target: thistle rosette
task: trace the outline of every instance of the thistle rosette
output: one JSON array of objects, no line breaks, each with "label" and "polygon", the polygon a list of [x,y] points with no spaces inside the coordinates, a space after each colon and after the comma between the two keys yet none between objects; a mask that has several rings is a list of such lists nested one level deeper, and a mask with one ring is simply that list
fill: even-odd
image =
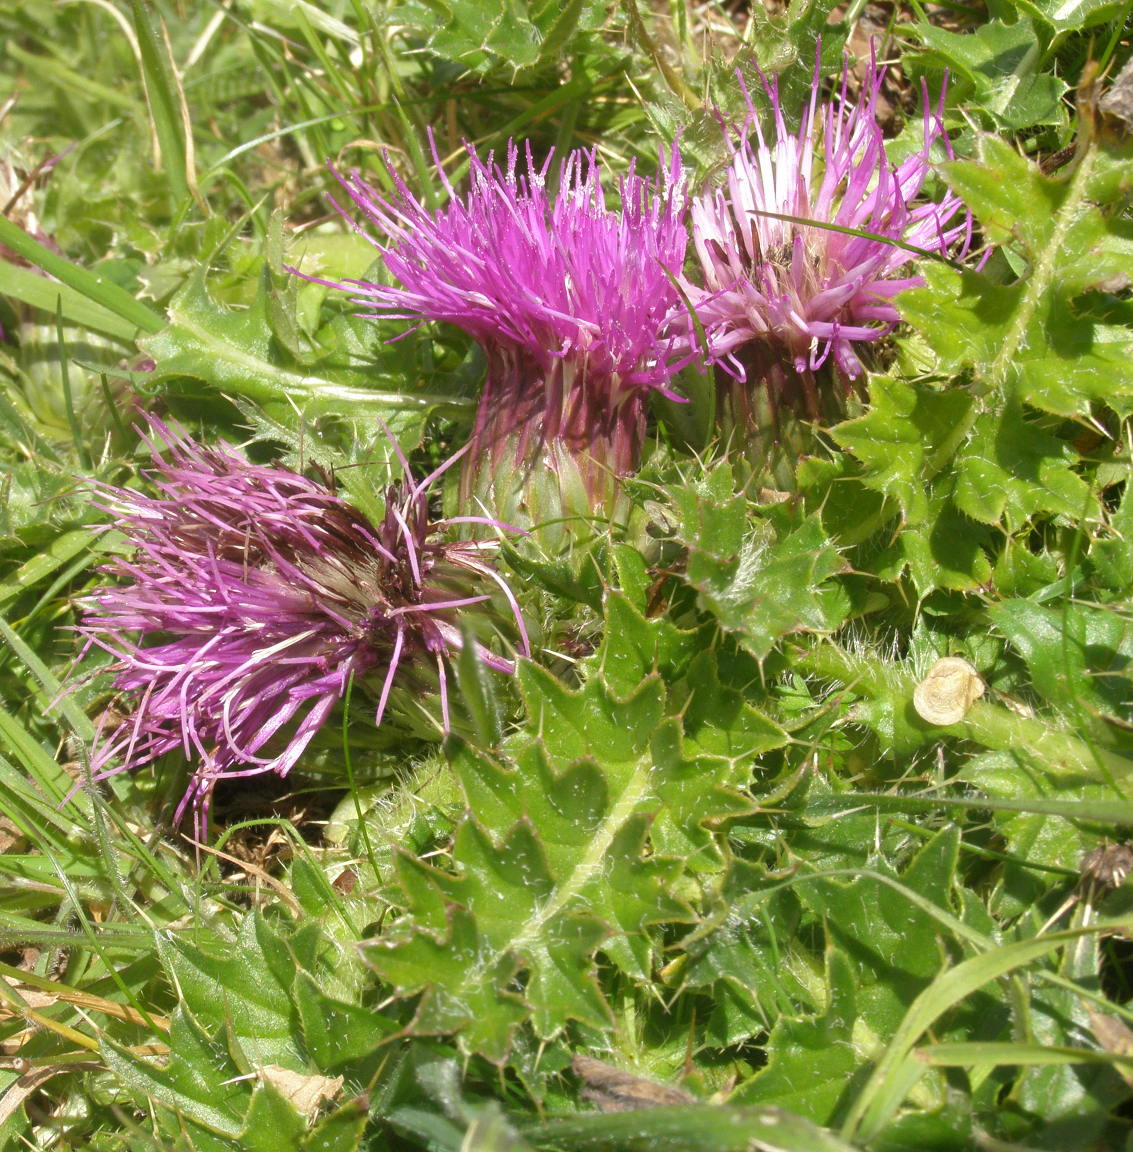
[{"label": "thistle rosette", "polygon": [[[114,684],[130,710],[112,729],[101,731],[92,756],[93,775],[99,780],[178,750],[197,764],[174,821],[193,811],[199,833],[204,831],[212,789],[218,780],[268,773],[286,777],[353,681],[376,700],[375,724],[381,724],[396,683],[417,692],[438,685],[443,727],[451,723],[445,660],[463,646],[462,614],[500,592],[510,606],[524,654],[530,647],[515,597],[491,563],[492,540],[446,540],[445,529],[479,517],[433,520],[428,507],[428,487],[452,461],[415,484],[403,456],[404,480],[387,488],[384,519],[376,526],[324,484],[279,466],[251,464],[226,444],[206,448],[150,417],[153,495],[104,486],[98,499],[134,550],[103,570],[118,582],[86,597],[80,634],[114,655]],[[474,641],[483,665],[508,674],[514,663]]]},{"label": "thistle rosette", "polygon": [[488,364],[462,480],[462,494],[484,496],[500,486],[522,489],[538,464],[548,464],[559,477],[564,493],[579,486],[592,507],[608,503],[614,478],[637,468],[645,436],[649,394],[672,395],[670,380],[694,356],[677,284],[687,245],[681,166],[675,148],[665,162],[659,184],[629,172],[619,183],[619,207],[607,207],[596,152],[573,151],[559,167],[556,195],[547,191],[551,154],[538,166],[529,147],[522,167],[517,146],[510,144],[504,169],[468,145],[470,187],[462,196],[451,186],[434,151],[437,172],[450,198],[446,208],[428,211],[386,160],[395,192],[386,197],[355,174],[337,177],[372,232],[358,228],[377,249],[397,286],[352,279],[330,285],[353,292],[354,301],[370,314],[394,319],[444,321],[464,330],[482,346]]},{"label": "thistle rosette", "polygon": [[851,74],[846,62],[839,89],[829,101],[820,104],[820,76],[817,65],[809,100],[796,133],[786,127],[776,79],[760,77],[771,107],[771,131],[764,130],[749,91],[739,76],[749,114],[728,140],[731,157],[724,184],[693,198],[691,209],[693,239],[705,282],[696,299],[696,313],[708,336],[712,358],[723,368],[722,387],[737,420],[750,417],[756,389],[764,388],[772,407],[794,402],[816,416],[821,401],[816,376],[826,364],[843,390],[864,373],[858,347],[883,338],[901,318],[893,299],[903,290],[924,282],[910,265],[918,254],[965,253],[971,234],[971,220],[957,195],[916,202],[929,175],[934,145],[952,155],[943,120],[943,95],[933,109],[924,90],[922,146],[899,162],[889,159],[877,105],[886,70],[871,59],[855,97],[850,96]]}]

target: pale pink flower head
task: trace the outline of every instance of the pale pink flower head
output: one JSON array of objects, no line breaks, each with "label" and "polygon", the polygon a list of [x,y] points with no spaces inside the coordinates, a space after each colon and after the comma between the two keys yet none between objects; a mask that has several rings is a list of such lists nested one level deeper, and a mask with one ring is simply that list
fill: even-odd
[{"label": "pale pink flower head", "polygon": [[[282,467],[251,464],[229,445],[203,446],[149,418],[154,467],[148,474],[156,495],[104,486],[97,500],[134,549],[104,569],[116,582],[87,596],[79,633],[114,655],[114,684],[127,717],[100,733],[91,759],[95,779],[133,768],[177,749],[196,764],[189,787],[174,816],[178,822],[190,809],[203,835],[213,786],[221,779],[271,773],[286,777],[350,685],[373,698],[375,724],[381,723],[396,682],[418,693],[439,686],[443,727],[450,726],[445,659],[463,646],[462,614],[500,590],[511,606],[524,652],[528,642],[515,599],[490,562],[491,542],[446,539],[447,522],[430,517],[427,488],[440,472],[414,484],[403,458],[404,478],[387,489],[384,520],[376,526],[324,484]],[[513,663],[476,643],[476,653],[486,666],[509,673]]]},{"label": "pale pink flower head", "polygon": [[819,101],[821,75],[816,67],[809,101],[797,132],[788,131],[775,78],[760,77],[771,107],[771,126],[765,130],[741,75],[748,116],[727,142],[732,155],[723,184],[692,198],[692,234],[704,281],[694,309],[708,337],[712,357],[731,378],[732,401],[745,408],[745,390],[768,388],[773,403],[800,399],[812,415],[819,407],[815,373],[827,363],[843,387],[863,375],[859,346],[880,340],[901,318],[893,299],[904,289],[924,283],[911,264],[919,254],[963,253],[970,239],[971,221],[958,197],[950,193],[938,201],[917,199],[930,173],[932,148],[939,142],[945,157],[951,154],[943,122],[943,98],[934,110],[925,91],[921,147],[899,162],[891,161],[877,113],[885,69],[871,60],[853,98],[849,62],[845,63],[838,91],[825,103]]},{"label": "pale pink flower head", "polygon": [[338,178],[369,229],[359,228],[377,249],[396,286],[352,280],[333,285],[353,292],[355,302],[373,314],[405,320],[447,321],[472,335],[485,351],[487,367],[464,473],[463,494],[480,489],[485,475],[517,472],[520,482],[538,464],[574,467],[598,504],[610,478],[632,471],[638,463],[646,429],[648,398],[653,391],[672,396],[670,380],[693,357],[677,283],[687,244],[679,156],[673,149],[656,184],[631,172],[619,182],[616,208],[608,206],[595,152],[573,151],[558,168],[556,193],[548,190],[551,154],[539,165],[528,146],[524,163],[512,143],[503,168],[468,145],[469,188],[457,193],[434,155],[438,175],[450,199],[442,209],[429,211],[386,161],[395,192],[384,195],[355,174]]}]

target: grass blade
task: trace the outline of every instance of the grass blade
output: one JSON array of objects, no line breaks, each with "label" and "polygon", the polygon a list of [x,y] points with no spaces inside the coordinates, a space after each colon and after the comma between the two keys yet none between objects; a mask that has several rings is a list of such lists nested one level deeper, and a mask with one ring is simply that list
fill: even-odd
[{"label": "grass blade", "polygon": [[1072,929],[1009,944],[963,961],[941,975],[913,1001],[884,1053],[848,1113],[841,1133],[847,1140],[869,1142],[881,1132],[928,1065],[913,1057],[913,1048],[920,1036],[944,1013],[981,987],[1008,973],[1048,954],[1090,932],[1101,931],[1102,924],[1088,929]]},{"label": "grass blade", "polygon": [[[0,243],[97,305],[121,318],[136,331],[153,334],[161,330],[165,324],[164,319],[118,285],[97,273],[78,266],[39,242],[14,223],[0,216]],[[53,311],[58,288],[51,291],[47,310]]]},{"label": "grass blade", "polygon": [[133,18],[141,56],[142,75],[151,117],[159,145],[161,159],[174,203],[182,206],[191,195],[198,199],[193,168],[193,146],[188,112],[176,67],[171,54],[167,30],[157,13],[149,13],[141,0],[132,0]]}]

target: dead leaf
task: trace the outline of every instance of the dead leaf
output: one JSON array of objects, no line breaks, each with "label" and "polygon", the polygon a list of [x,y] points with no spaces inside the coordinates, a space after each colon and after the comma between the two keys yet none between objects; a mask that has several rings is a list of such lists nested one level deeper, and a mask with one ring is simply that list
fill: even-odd
[{"label": "dead leaf", "polygon": [[685,1105],[695,1103],[695,1098],[682,1089],[659,1084],[627,1072],[594,1058],[579,1055],[572,1058],[572,1070],[585,1083],[581,1095],[604,1112],[619,1112],[659,1106]]},{"label": "dead leaf", "polygon": [[101,1065],[95,1062],[71,1063],[73,1064],[37,1066],[24,1073],[10,1085],[0,1098],[0,1125],[4,1124],[30,1096],[34,1094],[45,1082],[58,1074],[82,1069],[95,1070],[100,1069]]},{"label": "dead leaf", "polygon": [[[1096,1039],[1103,1050],[1111,1054],[1121,1056],[1133,1056],[1133,1032],[1121,1019],[1099,1013],[1091,1007],[1087,1006],[1090,1025]],[[1133,1087],[1133,1070],[1115,1063],[1115,1068],[1129,1086]]]},{"label": "dead leaf", "polygon": [[343,1076],[330,1077],[300,1073],[281,1066],[268,1064],[257,1068],[259,1076],[276,1089],[300,1112],[309,1118],[315,1114],[324,1103],[333,1100],[344,1083]]}]

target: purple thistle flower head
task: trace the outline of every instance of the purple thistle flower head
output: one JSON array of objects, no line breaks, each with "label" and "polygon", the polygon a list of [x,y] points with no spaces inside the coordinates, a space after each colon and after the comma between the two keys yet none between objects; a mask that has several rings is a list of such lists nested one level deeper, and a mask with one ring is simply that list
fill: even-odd
[{"label": "purple thistle flower head", "polygon": [[818,408],[814,373],[829,360],[845,384],[863,373],[856,346],[881,339],[901,317],[892,300],[901,290],[924,282],[909,266],[917,251],[943,254],[957,246],[962,253],[970,240],[972,220],[952,193],[937,202],[914,203],[930,171],[930,153],[937,140],[951,154],[942,119],[943,101],[933,110],[924,94],[922,147],[898,164],[889,159],[876,108],[886,69],[871,59],[856,99],[851,99],[849,62],[845,63],[839,92],[827,103],[819,105],[820,73],[816,64],[810,99],[796,134],[786,128],[776,80],[760,77],[772,107],[772,130],[765,133],[742,79],[749,116],[729,144],[732,155],[724,185],[694,197],[691,210],[694,245],[704,274],[704,290],[697,295],[696,312],[708,336],[712,357],[733,379],[733,401],[746,408],[743,384],[768,386],[775,402],[799,391],[812,415]]},{"label": "purple thistle flower head", "polygon": [[620,181],[620,207],[607,207],[595,152],[573,151],[559,167],[557,195],[546,188],[552,155],[538,166],[528,146],[525,166],[512,143],[504,169],[469,145],[470,189],[461,196],[450,184],[433,149],[437,172],[450,198],[447,207],[430,212],[385,161],[396,192],[387,198],[356,174],[338,179],[375,234],[366,234],[399,286],[352,280],[330,285],[348,290],[369,313],[398,319],[446,321],[475,337],[486,354],[487,372],[464,472],[463,495],[493,473],[518,463],[524,473],[543,456],[555,468],[573,459],[597,504],[612,477],[635,468],[644,438],[648,396],[653,390],[670,396],[670,378],[693,358],[677,283],[687,244],[679,156],[674,148],[658,185],[631,172]]},{"label": "purple thistle flower head", "polygon": [[[530,648],[515,598],[489,561],[490,541],[446,541],[437,535],[448,523],[429,518],[427,487],[452,461],[420,483],[413,482],[404,459],[405,479],[387,489],[385,519],[376,526],[323,484],[281,467],[251,464],[227,445],[203,447],[150,417],[154,496],[104,486],[99,499],[135,550],[104,570],[119,581],[88,596],[79,633],[116,656],[114,685],[131,703],[133,713],[98,738],[91,765],[96,779],[133,768],[179,748],[198,765],[174,817],[178,822],[190,808],[203,836],[212,788],[219,779],[290,771],[353,680],[375,697],[375,722],[380,725],[396,681],[419,690],[438,680],[444,728],[450,726],[445,657],[462,647],[461,611],[500,590],[510,604],[525,655]],[[511,673],[513,663],[476,644],[484,665]]]}]

